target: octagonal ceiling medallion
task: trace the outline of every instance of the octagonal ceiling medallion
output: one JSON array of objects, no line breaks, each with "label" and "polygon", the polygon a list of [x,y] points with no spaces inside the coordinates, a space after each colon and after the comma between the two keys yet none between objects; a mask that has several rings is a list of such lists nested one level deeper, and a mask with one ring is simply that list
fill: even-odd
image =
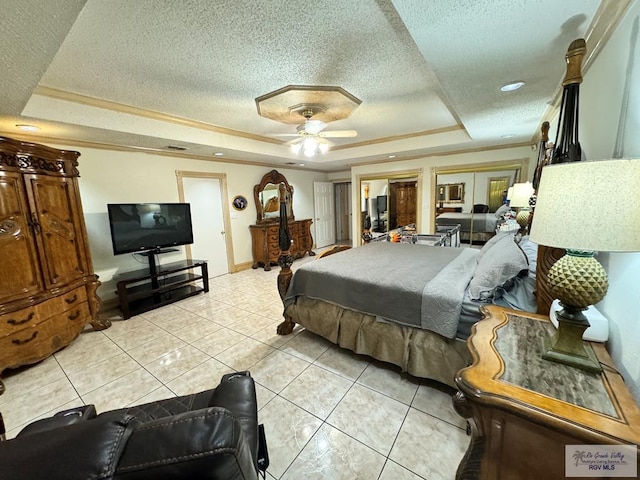
[{"label": "octagonal ceiling medallion", "polygon": [[332,86],[310,86],[290,85],[261,96],[255,99],[259,115],[286,124],[299,124],[305,120],[305,114],[311,112],[313,120],[319,120],[326,123],[348,118],[362,101],[340,87]]}]

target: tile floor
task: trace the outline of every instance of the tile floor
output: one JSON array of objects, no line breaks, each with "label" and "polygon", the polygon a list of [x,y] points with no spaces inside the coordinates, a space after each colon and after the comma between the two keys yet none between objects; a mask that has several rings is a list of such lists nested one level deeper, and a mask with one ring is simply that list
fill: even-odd
[{"label": "tile floor", "polygon": [[[0,408],[6,424],[8,438],[14,437],[25,424],[61,410],[85,404],[95,404],[99,412],[211,388],[227,372],[249,369],[256,382],[260,422],[265,424],[270,456],[269,479],[378,479],[382,480],[435,479],[452,479],[469,441],[464,431],[465,423],[452,409],[450,388],[403,374],[395,367],[343,350],[298,326],[290,336],[277,336],[275,327],[281,320],[281,304],[276,287],[277,267],[271,271],[249,270],[212,279],[210,292],[125,320],[119,319],[114,311],[112,327],[100,332],[86,330],[71,345],[37,365],[17,371],[6,371],[3,377],[7,390],[0,398]],[[303,262],[314,260],[306,258],[294,262],[294,269]]]}]

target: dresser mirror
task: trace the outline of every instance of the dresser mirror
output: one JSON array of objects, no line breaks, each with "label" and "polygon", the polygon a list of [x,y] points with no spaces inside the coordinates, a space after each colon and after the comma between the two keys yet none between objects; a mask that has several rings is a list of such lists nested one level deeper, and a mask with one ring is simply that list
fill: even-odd
[{"label": "dresser mirror", "polygon": [[294,216],[292,208],[293,188],[284,176],[276,170],[273,170],[264,175],[260,183],[254,186],[254,197],[257,213],[257,224],[264,223],[275,222],[279,220],[280,214],[279,184],[283,183],[285,187],[286,195],[287,218],[293,222]]}]

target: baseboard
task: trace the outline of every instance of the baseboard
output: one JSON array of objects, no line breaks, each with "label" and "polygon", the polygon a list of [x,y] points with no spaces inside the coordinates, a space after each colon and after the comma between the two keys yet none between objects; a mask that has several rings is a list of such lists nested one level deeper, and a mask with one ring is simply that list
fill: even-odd
[{"label": "baseboard", "polygon": [[251,261],[243,263],[234,265],[232,270],[231,273],[236,273],[241,271],[250,269],[254,263]]},{"label": "baseboard", "polygon": [[117,297],[116,297],[108,299],[102,301],[100,309],[98,313],[99,315],[112,310],[117,309],[119,302]]}]

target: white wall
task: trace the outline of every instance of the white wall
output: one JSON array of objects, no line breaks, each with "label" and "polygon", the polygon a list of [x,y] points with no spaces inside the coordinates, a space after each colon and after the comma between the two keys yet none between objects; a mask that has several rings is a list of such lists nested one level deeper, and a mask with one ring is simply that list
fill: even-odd
[{"label": "white wall", "polygon": [[[65,146],[58,147],[80,151],[79,166],[80,175],[79,184],[94,269],[103,283],[98,292],[103,300],[113,298],[115,289],[113,275],[120,272],[146,267],[146,260],[131,254],[114,256],[112,251],[106,204],[112,203],[165,202],[179,202],[176,170],[226,174],[228,195],[226,201],[230,208],[234,266],[241,266],[252,261],[251,242],[249,226],[255,223],[257,214],[253,198],[253,188],[271,168],[203,160],[188,159],[143,153],[127,152]],[[284,169],[278,169],[294,188],[293,211],[296,219],[313,218],[313,181],[326,181],[327,177],[324,173]],[[249,207],[239,212],[230,207],[230,203],[234,195],[244,195],[249,201]],[[185,258],[184,246],[179,253],[162,255],[161,264]]]},{"label": "white wall", "polygon": [[[640,19],[640,2],[636,0],[631,6],[618,28],[585,74],[580,90],[580,124],[579,139],[587,160],[613,158],[615,152],[617,157],[640,158],[640,45],[638,34]],[[607,346],[615,362],[635,396],[636,402],[640,403],[640,253],[599,254],[598,257],[609,274],[609,290],[604,300],[597,307],[610,320],[610,339]],[[622,229],[612,225],[611,235],[624,235]]]}]

